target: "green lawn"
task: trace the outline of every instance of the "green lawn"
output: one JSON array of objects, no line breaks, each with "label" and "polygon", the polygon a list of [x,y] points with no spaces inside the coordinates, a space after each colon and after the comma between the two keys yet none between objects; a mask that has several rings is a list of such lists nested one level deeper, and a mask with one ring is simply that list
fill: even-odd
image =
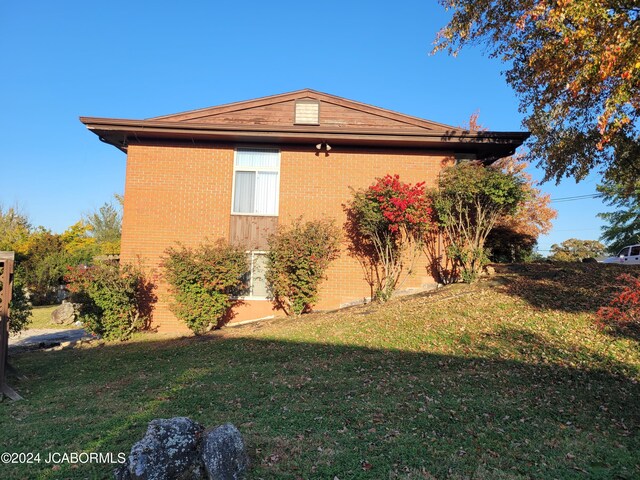
[{"label": "green lawn", "polygon": [[59,325],[51,323],[51,313],[60,305],[53,305],[49,306],[45,306],[33,307],[31,320],[26,329],[65,329],[80,328],[73,324],[69,325]]},{"label": "green lawn", "polygon": [[[29,380],[10,380],[27,401],[0,403],[0,431],[3,448],[12,452],[126,452],[144,433],[149,419],[186,415],[208,426],[233,421],[244,434],[252,461],[251,478],[410,479],[640,478],[640,346],[636,338],[606,336],[592,328],[593,311],[611,291],[610,285],[621,266],[586,265],[533,266],[500,275],[473,287],[454,285],[434,294],[394,300],[385,306],[371,305],[328,313],[225,329],[207,337],[169,340],[144,334],[127,343],[107,343],[70,350],[21,354],[12,362]],[[0,478],[107,478],[110,474],[110,465],[51,466],[40,465],[0,465]]]}]

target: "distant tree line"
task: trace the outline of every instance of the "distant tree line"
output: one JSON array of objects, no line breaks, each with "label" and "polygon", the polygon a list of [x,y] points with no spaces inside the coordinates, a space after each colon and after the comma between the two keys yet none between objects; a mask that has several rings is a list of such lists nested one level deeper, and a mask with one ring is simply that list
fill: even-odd
[{"label": "distant tree line", "polygon": [[16,252],[16,283],[26,290],[30,302],[34,305],[52,304],[56,301],[59,287],[63,282],[69,267],[91,263],[95,255],[118,254],[120,249],[122,197],[116,196],[115,201],[106,203],[96,210],[83,215],[81,219],[59,234],[41,226],[34,227],[26,214],[16,207],[5,207],[0,204],[0,250],[7,250]]}]

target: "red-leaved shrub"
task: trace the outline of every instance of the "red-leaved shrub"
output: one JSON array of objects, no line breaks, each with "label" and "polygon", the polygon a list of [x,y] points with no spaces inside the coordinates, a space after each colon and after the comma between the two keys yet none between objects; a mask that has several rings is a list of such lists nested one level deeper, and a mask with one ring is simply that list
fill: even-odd
[{"label": "red-leaved shrub", "polygon": [[600,307],[597,312],[597,324],[599,328],[606,330],[613,330],[623,332],[633,330],[637,331],[640,330],[640,278],[627,274],[623,274],[616,278],[620,283],[620,290],[612,299],[607,306]]}]

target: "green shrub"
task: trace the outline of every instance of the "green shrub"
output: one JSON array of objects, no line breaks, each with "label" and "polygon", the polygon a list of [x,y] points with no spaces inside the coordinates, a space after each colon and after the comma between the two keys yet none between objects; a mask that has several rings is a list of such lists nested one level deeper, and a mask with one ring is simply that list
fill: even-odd
[{"label": "green shrub", "polygon": [[80,304],[80,319],[88,331],[108,339],[126,340],[132,332],[146,326],[150,316],[151,305],[155,300],[153,293],[154,285],[148,281],[139,269],[129,264],[120,266],[109,263],[102,263],[89,267],[80,267],[70,268],[66,279],[69,289],[72,293],[70,301]]},{"label": "green shrub", "polygon": [[312,307],[318,300],[318,288],[331,261],[339,256],[340,233],[333,220],[326,219],[303,222],[298,218],[290,227],[281,227],[278,232],[269,236],[269,248],[266,278],[269,288],[277,307],[282,309],[287,315],[293,314],[297,315],[310,311]]},{"label": "green shrub", "polygon": [[[10,310],[10,319],[9,328],[11,333],[17,333],[24,329],[30,322],[30,318],[32,315],[32,308],[27,296],[23,282],[19,275],[15,274],[14,279],[12,293],[12,298],[9,306]],[[0,268],[0,278],[2,273],[2,268]]]},{"label": "green shrub", "polygon": [[234,303],[232,296],[234,291],[243,285],[243,277],[249,269],[245,251],[220,241],[214,245],[202,245],[194,250],[181,246],[176,248],[172,247],[165,251],[166,256],[163,261],[164,275],[171,288],[174,301],[171,305],[172,312],[180,319],[196,334],[200,334],[223,325]]}]

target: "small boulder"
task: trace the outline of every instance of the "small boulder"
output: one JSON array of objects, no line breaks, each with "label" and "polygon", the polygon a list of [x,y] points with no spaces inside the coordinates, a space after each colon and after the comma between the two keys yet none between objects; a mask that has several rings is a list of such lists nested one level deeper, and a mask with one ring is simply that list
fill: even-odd
[{"label": "small boulder", "polygon": [[51,322],[55,324],[64,325],[72,324],[76,319],[76,312],[73,304],[64,300],[61,305],[54,310],[51,314]]},{"label": "small boulder", "polygon": [[157,480],[172,479],[181,480],[205,478],[199,453],[200,440],[205,427],[185,417],[176,417],[171,419],[155,419],[150,422],[145,436],[132,447],[126,468],[114,471],[116,478],[136,480]]},{"label": "small boulder", "polygon": [[234,425],[227,423],[208,432],[203,440],[202,451],[202,458],[209,480],[240,480],[245,478],[249,464],[244,442],[240,433]]}]

